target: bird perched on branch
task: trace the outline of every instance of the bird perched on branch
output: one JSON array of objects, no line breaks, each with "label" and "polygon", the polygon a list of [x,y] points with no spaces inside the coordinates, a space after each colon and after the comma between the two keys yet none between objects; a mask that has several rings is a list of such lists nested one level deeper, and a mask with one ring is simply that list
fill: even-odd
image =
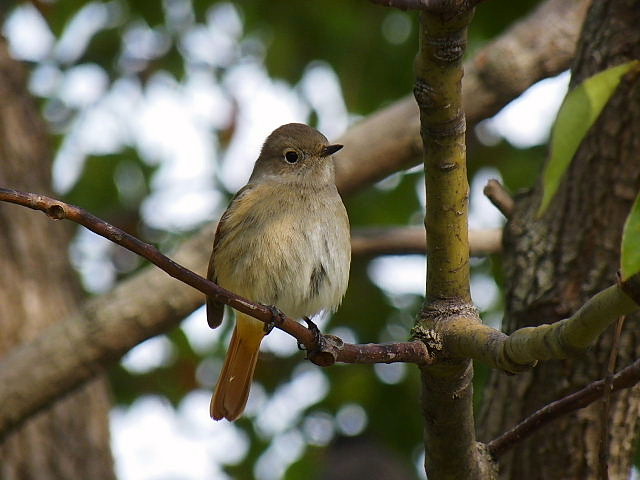
[{"label": "bird perched on branch", "polygon": [[[266,139],[247,185],[238,192],[219,221],[208,271],[208,278],[234,293],[256,302],[275,306],[293,318],[311,317],[322,310],[336,310],[347,288],[351,252],[348,216],[336,187],[332,154],[341,149],[342,145],[330,144],[324,135],[307,125],[292,123],[278,128]],[[235,328],[224,364],[211,403],[211,418],[236,420],[245,408],[261,342],[266,332],[265,324],[237,311]],[[223,304],[208,296],[207,301],[207,316],[209,325],[214,328],[221,324],[223,313]]]}]

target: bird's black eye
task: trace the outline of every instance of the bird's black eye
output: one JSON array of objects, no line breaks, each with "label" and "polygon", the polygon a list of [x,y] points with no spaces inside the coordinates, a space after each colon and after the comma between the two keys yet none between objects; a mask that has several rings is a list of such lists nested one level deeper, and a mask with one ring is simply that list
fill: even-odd
[{"label": "bird's black eye", "polygon": [[295,164],[298,161],[299,157],[298,153],[292,150],[290,150],[285,152],[284,156],[286,161],[291,164]]}]

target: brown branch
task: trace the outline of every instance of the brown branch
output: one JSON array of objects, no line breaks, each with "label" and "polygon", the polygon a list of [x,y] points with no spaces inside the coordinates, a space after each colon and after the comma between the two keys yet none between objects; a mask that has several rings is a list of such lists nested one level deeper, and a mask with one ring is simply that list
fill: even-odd
[{"label": "brown branch", "polygon": [[309,359],[314,363],[320,366],[330,366],[338,361],[343,363],[366,364],[403,362],[408,363],[428,364],[434,361],[424,343],[420,341],[399,342],[378,344],[351,344],[345,343],[338,337],[331,335],[321,335],[322,347],[308,353]]},{"label": "brown branch", "polygon": [[[367,228],[355,229],[352,233],[352,256],[396,255],[401,254],[426,254],[426,247],[427,237],[423,226],[417,227]],[[502,229],[481,229],[469,231],[469,239],[470,255],[475,256],[481,256],[501,252]]]},{"label": "brown branch", "polygon": [[490,179],[484,188],[483,192],[487,197],[506,218],[510,218],[514,207],[514,201],[512,196],[498,180],[494,179]]},{"label": "brown branch", "polygon": [[[518,443],[548,423],[562,416],[585,407],[598,400],[604,394],[606,386],[606,379],[601,379],[590,384],[581,390],[553,402],[540,409],[511,429],[487,444],[487,448],[492,457],[497,458],[504,454]],[[616,374],[611,383],[611,391],[616,391],[634,386],[640,381],[640,360],[637,360]]]},{"label": "brown branch", "polygon": [[99,235],[145,258],[173,277],[180,280],[207,295],[213,296],[219,301],[266,323],[277,322],[277,327],[295,337],[304,345],[312,349],[314,342],[311,333],[299,323],[288,317],[276,318],[268,307],[254,303],[227,290],[176,263],[164,255],[155,247],[142,241],[118,228],[104,221],[81,208],[66,203],[43,195],[22,192],[4,188],[0,188],[0,200],[20,205],[43,212],[54,220],[67,219],[79,224]]},{"label": "brown branch", "polygon": [[[285,332],[294,337],[309,353],[309,357],[313,361],[314,356],[326,353],[334,360],[329,363],[324,361],[323,366],[331,365],[337,361],[349,363],[407,362],[420,364],[429,363],[430,358],[426,349],[416,348],[413,342],[394,344],[385,344],[382,350],[378,344],[356,345],[345,343],[333,336],[327,341],[326,335],[316,339],[315,333],[290,317],[275,313],[272,307],[253,302],[219,286],[168,258],[155,247],[146,243],[80,208],[52,198],[41,195],[0,188],[0,200],[20,205],[43,212],[55,220],[67,219],[79,224],[99,235],[145,258],[171,276],[237,310]],[[372,358],[366,358],[370,351]]]}]

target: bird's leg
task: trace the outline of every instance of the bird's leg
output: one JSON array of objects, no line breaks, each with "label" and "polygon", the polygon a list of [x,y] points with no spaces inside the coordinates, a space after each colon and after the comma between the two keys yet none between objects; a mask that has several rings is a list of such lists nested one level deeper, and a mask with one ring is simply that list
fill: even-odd
[{"label": "bird's leg", "polygon": [[[321,344],[321,340],[322,338],[320,330],[317,326],[308,316],[301,317],[305,322],[307,324],[307,328],[311,331],[314,337],[314,342],[316,346]],[[298,341],[298,346],[299,350],[306,350],[305,346]]]},{"label": "bird's leg", "polygon": [[286,317],[286,316],[279,308],[274,305],[268,305],[267,307],[271,311],[272,317],[270,322],[265,323],[264,328],[265,335],[269,334],[273,329],[275,327],[281,324]]},{"label": "bird's leg", "polygon": [[320,337],[320,331],[316,324],[307,316],[304,316],[303,319],[306,323],[307,324],[307,328],[312,331],[314,335],[314,338],[317,342],[319,335]]}]

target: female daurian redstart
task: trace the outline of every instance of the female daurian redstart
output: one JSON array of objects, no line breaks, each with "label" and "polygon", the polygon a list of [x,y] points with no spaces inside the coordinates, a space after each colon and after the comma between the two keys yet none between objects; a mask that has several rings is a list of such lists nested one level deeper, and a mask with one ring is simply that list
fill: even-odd
[{"label": "female daurian redstart", "polygon": [[[277,306],[281,311],[294,318],[310,317],[322,310],[336,310],[347,288],[351,254],[349,224],[346,211],[336,187],[332,155],[343,146],[330,144],[324,135],[309,126],[293,123],[279,127],[266,139],[247,185],[238,192],[219,221],[208,271],[208,278],[230,291],[256,302]],[[265,324],[237,311],[236,324],[225,361],[211,403],[210,413],[212,418],[234,420],[240,416],[245,408],[261,342],[265,334]],[[209,324],[213,329],[221,324],[224,305],[207,297],[207,315]]]}]

